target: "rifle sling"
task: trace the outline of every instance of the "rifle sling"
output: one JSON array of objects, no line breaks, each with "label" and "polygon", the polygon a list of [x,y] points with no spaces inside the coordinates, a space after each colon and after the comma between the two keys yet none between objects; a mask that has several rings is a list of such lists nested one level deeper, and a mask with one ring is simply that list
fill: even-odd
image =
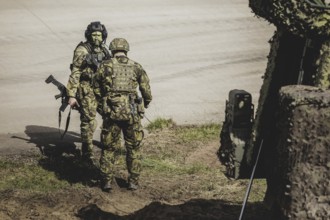
[{"label": "rifle sling", "polygon": [[70,123],[71,111],[72,108],[70,107],[69,113],[67,117],[65,129],[63,133],[62,134],[60,129],[61,125],[61,118],[62,118],[61,114],[61,110],[59,110],[59,121],[58,119],[59,125],[59,132],[61,135],[61,139],[63,139],[65,135],[66,134]]}]

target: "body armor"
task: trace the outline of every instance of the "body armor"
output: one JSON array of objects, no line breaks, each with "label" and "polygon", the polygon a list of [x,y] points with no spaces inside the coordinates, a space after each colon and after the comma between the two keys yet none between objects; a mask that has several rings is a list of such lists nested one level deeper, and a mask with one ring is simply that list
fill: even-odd
[{"label": "body armor", "polygon": [[113,59],[113,73],[111,77],[112,77],[112,86],[111,90],[114,92],[121,92],[134,93],[136,90],[136,75],[134,71],[134,65],[130,61],[126,64],[118,63],[117,59]]},{"label": "body armor", "polygon": [[[80,46],[85,47],[88,52],[88,53],[85,58],[83,65],[80,67],[83,71],[81,75],[81,80],[88,80],[92,79],[92,76],[96,71],[99,66],[103,60],[112,58],[109,52],[104,45],[102,45],[98,48],[94,49],[90,43],[88,42],[81,42],[77,45],[76,49]],[[70,66],[71,71],[72,71],[73,65],[72,63]]]}]

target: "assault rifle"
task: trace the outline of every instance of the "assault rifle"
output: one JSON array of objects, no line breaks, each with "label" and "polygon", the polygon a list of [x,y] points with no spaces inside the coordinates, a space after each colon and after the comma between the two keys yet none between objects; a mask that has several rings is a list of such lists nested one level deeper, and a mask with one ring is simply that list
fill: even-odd
[{"label": "assault rifle", "polygon": [[58,81],[51,75],[44,81],[48,84],[51,83],[55,85],[60,90],[60,94],[56,95],[55,94],[55,99],[57,99],[61,98],[61,103],[62,103],[59,109],[58,121],[59,125],[59,131],[61,135],[61,138],[62,140],[67,131],[69,126],[70,121],[71,109],[70,107],[70,111],[67,117],[65,129],[65,131],[61,134],[60,128],[61,124],[61,112],[64,112],[66,108],[69,104],[68,103],[69,97],[68,97],[66,92],[66,88],[63,84]]},{"label": "assault rifle", "polygon": [[66,91],[66,87],[61,83],[54,78],[53,75],[51,75],[44,81],[48,84],[51,83],[55,85],[59,89],[60,93],[60,94],[55,95],[55,99],[57,99],[61,98],[61,103],[62,103],[59,109],[60,111],[64,112],[64,111],[68,105],[68,97]]}]

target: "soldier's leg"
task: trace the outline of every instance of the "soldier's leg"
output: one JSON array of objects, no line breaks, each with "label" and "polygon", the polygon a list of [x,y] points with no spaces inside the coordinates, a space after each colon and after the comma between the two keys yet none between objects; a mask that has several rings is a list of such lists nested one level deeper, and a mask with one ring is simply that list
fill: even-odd
[{"label": "soldier's leg", "polygon": [[80,125],[81,129],[82,149],[82,153],[83,157],[93,159],[93,135],[95,131],[97,124],[96,119],[96,115],[97,103],[95,97],[91,88],[84,88],[85,92],[84,96],[80,99],[80,107],[81,105],[80,116],[81,123]]},{"label": "soldier's leg", "polygon": [[141,124],[140,120],[136,120],[133,124],[128,124],[123,130],[125,142],[125,146],[127,151],[126,158],[126,162],[129,175],[128,180],[129,185],[128,188],[134,190],[138,188],[138,183],[141,170],[141,161],[142,157],[140,152],[141,144],[143,137],[143,132],[140,122]]},{"label": "soldier's leg", "polygon": [[111,188],[111,183],[114,177],[114,169],[116,160],[120,153],[121,144],[120,140],[121,130],[119,126],[111,120],[107,119],[104,119],[103,124],[103,126],[101,136],[101,140],[103,147],[100,160],[100,171],[102,176],[103,182],[102,188],[105,190],[110,190]]}]

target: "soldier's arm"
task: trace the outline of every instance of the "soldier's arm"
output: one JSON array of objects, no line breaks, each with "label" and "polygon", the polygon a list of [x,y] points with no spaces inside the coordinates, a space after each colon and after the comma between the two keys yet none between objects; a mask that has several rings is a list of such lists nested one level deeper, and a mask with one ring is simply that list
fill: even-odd
[{"label": "soldier's arm", "polygon": [[145,107],[148,107],[149,103],[152,101],[152,97],[150,85],[150,81],[148,76],[144,69],[143,69],[141,65],[138,65],[138,73],[139,73],[138,77],[139,89],[143,98]]},{"label": "soldier's arm", "polygon": [[98,102],[99,104],[102,100],[103,95],[104,96],[102,87],[103,85],[103,79],[105,71],[105,67],[106,68],[103,62],[100,65],[100,66],[94,76],[93,88],[96,99]]},{"label": "soldier's arm", "polygon": [[68,83],[66,89],[67,87],[67,95],[70,97],[76,97],[77,89],[80,83],[80,78],[82,71],[82,67],[84,64],[86,56],[88,53],[87,49],[86,48],[82,46],[78,46],[75,50],[74,53],[71,73],[69,77]]}]

